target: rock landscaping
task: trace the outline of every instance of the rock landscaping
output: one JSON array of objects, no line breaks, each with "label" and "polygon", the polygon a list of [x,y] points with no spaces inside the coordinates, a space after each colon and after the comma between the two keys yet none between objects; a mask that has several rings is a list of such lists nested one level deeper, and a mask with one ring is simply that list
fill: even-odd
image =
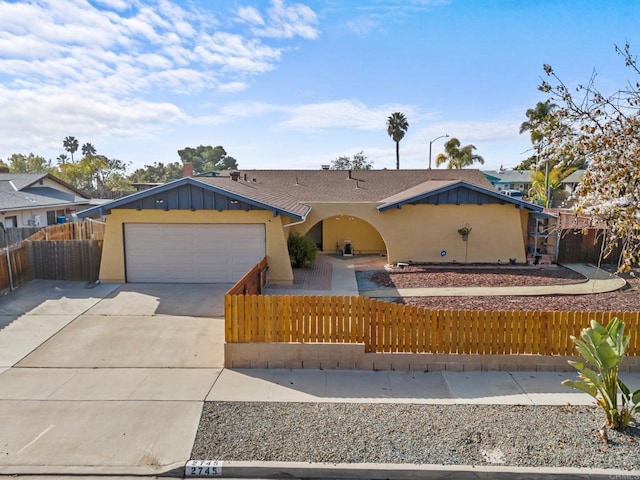
[{"label": "rock landscaping", "polygon": [[[391,287],[399,288],[422,287],[468,286],[543,285],[565,284],[585,281],[584,277],[570,270],[560,267],[545,268],[523,267],[518,268],[502,267],[496,269],[464,267],[448,268],[436,268],[409,266],[404,269],[380,270],[363,270],[357,272],[358,282],[368,288]],[[394,299],[399,303],[421,306],[433,309],[463,310],[490,310],[587,311],[637,311],[640,306],[640,268],[621,275],[627,282],[627,287],[618,291],[600,294],[586,295],[513,296],[467,297],[410,297]]]},{"label": "rock landscaping", "polygon": [[606,443],[597,432],[604,421],[604,416],[597,407],[572,406],[441,405],[389,404],[206,402],[191,458],[246,461],[250,460],[267,461],[349,463],[396,463],[458,465],[487,465],[494,464],[518,466],[602,468],[636,470],[640,468],[640,430],[635,422],[623,433],[608,430]]}]

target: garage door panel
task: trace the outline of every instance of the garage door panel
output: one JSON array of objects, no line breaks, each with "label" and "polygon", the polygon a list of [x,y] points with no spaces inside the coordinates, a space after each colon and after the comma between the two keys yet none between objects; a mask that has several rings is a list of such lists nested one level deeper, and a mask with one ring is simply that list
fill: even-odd
[{"label": "garage door panel", "polygon": [[153,224],[125,224],[125,241],[127,281],[132,282],[218,283],[235,282],[264,257],[266,252],[264,225],[260,224],[178,225]]}]

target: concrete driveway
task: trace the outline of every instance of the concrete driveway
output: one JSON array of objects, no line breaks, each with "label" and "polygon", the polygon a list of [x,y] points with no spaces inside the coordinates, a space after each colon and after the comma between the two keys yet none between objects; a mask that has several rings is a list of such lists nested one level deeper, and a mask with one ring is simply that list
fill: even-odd
[{"label": "concrete driveway", "polygon": [[34,281],[0,299],[0,468],[0,474],[97,474],[156,474],[182,468],[189,458],[204,400],[220,374],[223,364],[224,322],[224,293],[230,285],[104,284],[89,288],[81,282]]}]

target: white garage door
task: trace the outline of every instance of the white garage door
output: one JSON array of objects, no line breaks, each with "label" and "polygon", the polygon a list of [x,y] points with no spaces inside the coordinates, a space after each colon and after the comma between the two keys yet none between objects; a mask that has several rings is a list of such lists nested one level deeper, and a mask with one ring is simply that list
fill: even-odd
[{"label": "white garage door", "polygon": [[128,282],[183,283],[234,283],[265,256],[265,234],[264,225],[255,224],[182,225],[170,224],[125,224],[126,273]]}]

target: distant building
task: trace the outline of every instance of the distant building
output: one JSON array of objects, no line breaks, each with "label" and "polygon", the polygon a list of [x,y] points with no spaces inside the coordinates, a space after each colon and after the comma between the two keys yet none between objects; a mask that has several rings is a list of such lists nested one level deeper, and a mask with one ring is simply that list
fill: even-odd
[{"label": "distant building", "polygon": [[527,170],[487,170],[482,172],[489,181],[498,191],[509,190],[518,190],[526,196],[532,185],[531,171]]}]

